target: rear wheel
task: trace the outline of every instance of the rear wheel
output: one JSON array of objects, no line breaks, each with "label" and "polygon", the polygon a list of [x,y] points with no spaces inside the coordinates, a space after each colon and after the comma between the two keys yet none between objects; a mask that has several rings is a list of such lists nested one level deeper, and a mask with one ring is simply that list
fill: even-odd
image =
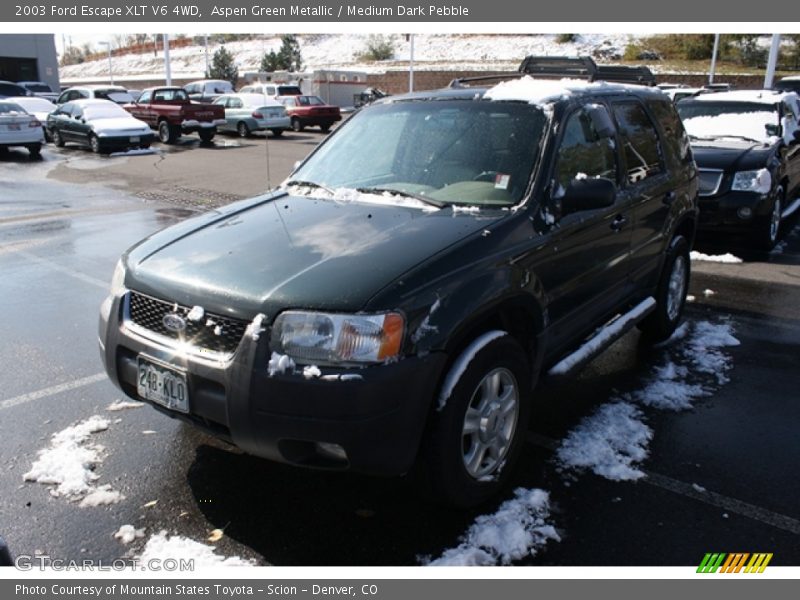
[{"label": "rear wheel", "polygon": [[60,147],[64,147],[65,143],[58,129],[54,129],[52,133],[52,140],[55,146]]},{"label": "rear wheel", "polygon": [[160,143],[168,144],[172,144],[176,142],[179,136],[178,128],[171,125],[163,119],[158,126],[158,135]]},{"label": "rear wheel", "polygon": [[32,144],[27,147],[30,157],[37,158],[41,156],[41,151],[42,147],[41,144]]},{"label": "rear wheel", "polygon": [[301,132],[304,128],[299,119],[295,117],[294,116],[291,120],[291,126],[294,132]]},{"label": "rear wheel", "polygon": [[214,139],[216,132],[216,128],[210,129],[201,129],[198,133],[200,138],[203,143],[209,143]]},{"label": "rear wheel", "polygon": [[269,130],[271,131],[274,137],[278,137],[282,136],[283,132],[283,130],[281,129],[273,129]]},{"label": "rear wheel", "polygon": [[434,500],[453,506],[470,507],[488,500],[505,484],[522,449],[530,404],[530,371],[524,351],[514,339],[506,334],[481,345],[482,336],[470,345],[453,364],[440,393],[447,396],[445,407],[434,413],[422,447],[418,468],[422,484]]},{"label": "rear wheel", "polygon": [[669,247],[656,294],[656,308],[638,325],[645,340],[652,343],[660,342],[670,337],[679,323],[685,303],[689,283],[690,271],[689,245],[685,237],[678,234],[672,241]]},{"label": "rear wheel", "polygon": [[324,124],[320,125],[320,128],[323,133],[327,133],[329,132],[331,128],[331,124],[325,123],[327,124]]},{"label": "rear wheel", "polygon": [[250,127],[249,129],[248,124],[242,121],[237,124],[237,132],[240,137],[245,138],[251,135]]}]

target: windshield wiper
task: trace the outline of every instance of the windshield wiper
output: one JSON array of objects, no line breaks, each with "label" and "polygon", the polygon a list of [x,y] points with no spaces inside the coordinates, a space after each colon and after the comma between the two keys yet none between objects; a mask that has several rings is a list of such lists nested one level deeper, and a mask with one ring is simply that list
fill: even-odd
[{"label": "windshield wiper", "polygon": [[298,180],[292,180],[283,184],[287,187],[292,186],[297,186],[308,187],[312,188],[321,189],[327,192],[332,195],[336,194],[334,190],[321,184],[312,181]]},{"label": "windshield wiper", "polygon": [[690,140],[713,141],[723,139],[738,139],[759,144],[763,144],[765,142],[744,136],[729,134],[718,134],[716,135],[703,136],[689,135]]},{"label": "windshield wiper", "polygon": [[744,136],[738,135],[725,134],[717,137],[721,138],[725,138],[740,139],[746,141],[761,144],[765,143],[763,141]]},{"label": "windshield wiper", "polygon": [[447,203],[409,192],[390,188],[376,187],[360,187],[355,190],[362,193],[387,193],[404,197],[415,199],[427,204],[440,208],[447,206]]}]

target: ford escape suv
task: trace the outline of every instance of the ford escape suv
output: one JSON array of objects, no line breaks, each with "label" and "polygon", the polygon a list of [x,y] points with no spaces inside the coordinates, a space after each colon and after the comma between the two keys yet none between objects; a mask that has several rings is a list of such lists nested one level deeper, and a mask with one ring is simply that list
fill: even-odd
[{"label": "ford escape suv", "polygon": [[294,465],[386,475],[414,474],[437,498],[458,506],[474,505],[490,498],[507,479],[521,450],[534,387],[541,376],[560,377],[579,368],[635,324],[650,341],[667,338],[680,320],[689,279],[689,250],[695,236],[697,180],[689,143],[669,97],[654,88],[594,81],[534,79],[524,74],[483,88],[456,81],[449,89],[386,98],[358,112],[299,165],[279,189],[185,221],[153,234],[127,251],[120,260],[100,315],[100,346],[107,374],[128,396],[149,402],[158,410],[194,424],[254,455]]}]

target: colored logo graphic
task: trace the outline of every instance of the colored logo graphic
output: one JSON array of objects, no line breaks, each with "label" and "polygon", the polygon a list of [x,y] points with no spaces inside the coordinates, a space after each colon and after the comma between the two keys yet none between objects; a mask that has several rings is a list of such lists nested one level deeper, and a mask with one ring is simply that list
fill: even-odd
[{"label": "colored logo graphic", "polygon": [[733,553],[729,554],[723,553],[706,553],[696,572],[701,573],[715,573],[718,571],[721,573],[763,573],[773,556],[773,553]]}]

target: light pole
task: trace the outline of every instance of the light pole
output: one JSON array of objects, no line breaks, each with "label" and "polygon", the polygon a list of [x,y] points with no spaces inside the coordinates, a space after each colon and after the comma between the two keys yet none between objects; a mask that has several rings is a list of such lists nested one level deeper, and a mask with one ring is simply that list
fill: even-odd
[{"label": "light pole", "polygon": [[101,41],[97,43],[102,46],[106,46],[108,50],[109,73],[110,83],[113,84],[114,82],[113,78],[112,61],[112,53],[111,42]]}]

